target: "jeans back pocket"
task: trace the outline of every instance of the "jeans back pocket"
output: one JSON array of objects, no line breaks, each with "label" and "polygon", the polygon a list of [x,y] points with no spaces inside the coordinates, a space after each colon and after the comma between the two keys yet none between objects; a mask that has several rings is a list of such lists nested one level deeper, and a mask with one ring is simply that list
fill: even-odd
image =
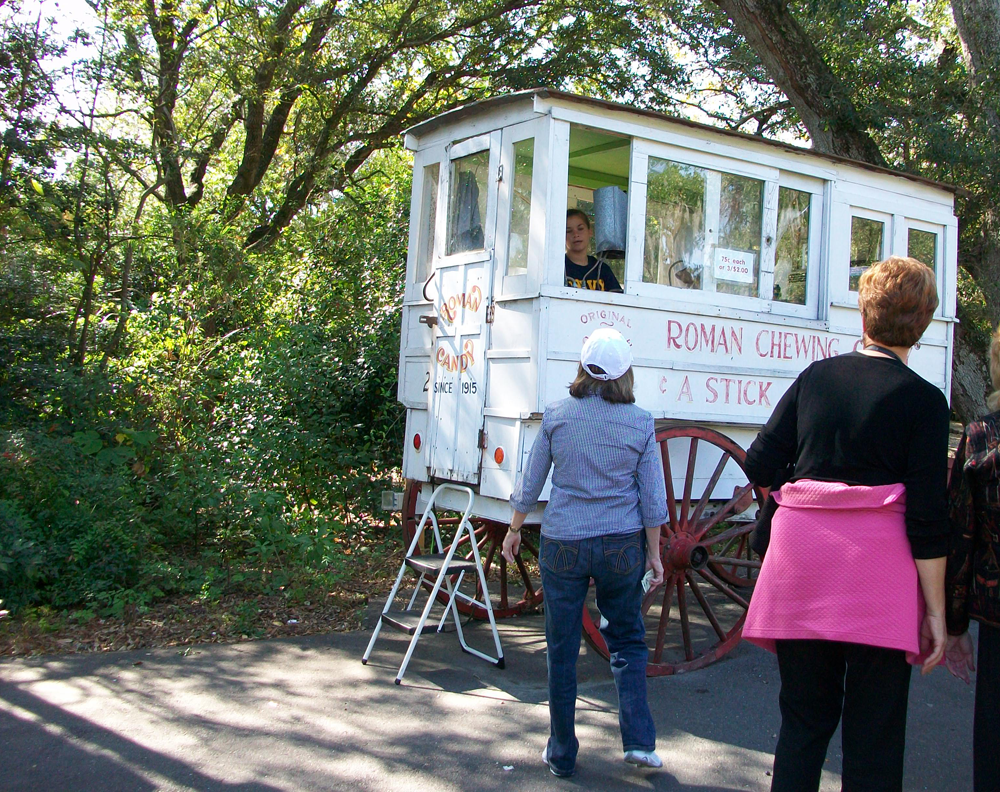
[{"label": "jeans back pocket", "polygon": [[642,531],[634,533],[619,535],[603,536],[603,550],[606,565],[611,572],[622,575],[631,575],[643,561]]},{"label": "jeans back pocket", "polygon": [[565,541],[543,537],[541,551],[540,563],[543,568],[556,573],[564,573],[572,569],[576,564],[579,553],[579,542]]}]

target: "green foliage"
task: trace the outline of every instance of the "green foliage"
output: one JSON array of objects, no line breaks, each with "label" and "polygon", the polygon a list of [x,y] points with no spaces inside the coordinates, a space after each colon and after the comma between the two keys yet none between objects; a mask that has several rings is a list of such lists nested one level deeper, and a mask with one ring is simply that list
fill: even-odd
[{"label": "green foliage", "polygon": [[13,332],[24,328],[24,312],[6,317],[10,372],[0,386],[0,588],[9,607],[44,606],[123,614],[173,593],[214,599],[233,591],[305,590],[343,575],[353,549],[374,539],[380,490],[389,488],[401,455],[402,412],[394,397],[409,192],[409,159],[389,153],[377,158],[363,180],[316,211],[268,255],[229,256],[230,267],[247,286],[236,292],[180,281],[156,293],[131,319],[127,355],[111,361],[105,371],[77,369],[58,355],[59,343],[23,349],[12,343]]}]

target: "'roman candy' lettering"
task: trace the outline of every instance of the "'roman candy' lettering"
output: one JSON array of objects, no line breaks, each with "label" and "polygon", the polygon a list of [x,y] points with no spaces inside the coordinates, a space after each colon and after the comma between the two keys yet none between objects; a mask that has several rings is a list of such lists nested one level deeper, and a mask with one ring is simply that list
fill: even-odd
[{"label": "'roman candy' lettering", "polygon": [[466,340],[463,345],[463,351],[461,355],[457,356],[449,352],[443,347],[439,347],[436,356],[437,363],[443,368],[448,371],[465,371],[474,364],[474,346],[472,340]]},{"label": "'roman candy' lettering", "polygon": [[440,311],[442,318],[449,324],[454,322],[460,308],[466,308],[471,312],[475,313],[479,308],[482,301],[482,293],[479,286],[473,286],[468,293],[463,293],[460,295],[454,295],[442,300]]}]

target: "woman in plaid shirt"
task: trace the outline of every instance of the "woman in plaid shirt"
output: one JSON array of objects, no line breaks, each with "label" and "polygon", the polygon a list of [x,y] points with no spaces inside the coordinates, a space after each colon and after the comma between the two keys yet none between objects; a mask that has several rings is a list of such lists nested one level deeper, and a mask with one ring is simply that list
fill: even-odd
[{"label": "woman in plaid shirt", "polygon": [[975,792],[996,792],[1000,787],[1000,331],[999,327],[993,337],[990,352],[990,372],[994,391],[987,402],[992,413],[966,427],[955,457],[949,489],[950,513],[953,535],[946,580],[948,642],[944,661],[952,673],[968,682],[970,671],[974,671],[972,640],[968,632],[970,618],[979,621],[979,666],[976,690],[973,743]]}]

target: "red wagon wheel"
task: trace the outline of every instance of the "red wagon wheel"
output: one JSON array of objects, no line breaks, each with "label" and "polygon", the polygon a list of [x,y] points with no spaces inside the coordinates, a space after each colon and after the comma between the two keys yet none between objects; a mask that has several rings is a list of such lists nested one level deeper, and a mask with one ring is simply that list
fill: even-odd
[{"label": "red wagon wheel", "polygon": [[[532,611],[542,602],[542,591],[538,565],[538,527],[526,526],[522,529],[522,545],[512,567],[501,554],[502,543],[508,529],[507,524],[475,517],[471,521],[485,572],[495,618],[506,618]],[[403,514],[403,533],[404,547],[408,549],[423,512],[417,512],[417,501],[422,483],[408,479],[404,493]],[[438,522],[443,541],[448,542],[458,525],[462,515],[438,510]],[[485,620],[488,616],[484,608],[470,605],[459,598],[457,606],[461,613]],[[458,552],[468,559],[473,557],[467,533],[462,539]],[[429,528],[425,528],[425,548],[433,541]],[[438,596],[443,605],[448,603],[447,592],[441,591]],[[475,597],[482,600],[481,586],[477,583]],[[432,588],[432,582],[425,582],[427,589]],[[419,553],[423,549],[418,546],[415,552]],[[446,543],[445,551],[451,546]]]},{"label": "red wagon wheel", "polygon": [[[642,604],[650,653],[646,674],[656,676],[691,671],[709,665],[739,644],[752,584],[761,565],[749,549],[749,535],[753,522],[733,522],[733,518],[763,502],[765,492],[748,481],[744,468],[745,453],[739,445],[721,433],[703,427],[677,426],[657,432],[666,483],[669,522],[661,527],[660,552],[664,567],[665,583],[647,593]],[[609,657],[607,646],[599,630],[600,613],[594,604],[587,604],[583,614],[584,635],[589,644],[604,657]],[[676,498],[670,458],[688,453],[681,501]],[[696,482],[702,493],[696,504],[691,502]]]}]

